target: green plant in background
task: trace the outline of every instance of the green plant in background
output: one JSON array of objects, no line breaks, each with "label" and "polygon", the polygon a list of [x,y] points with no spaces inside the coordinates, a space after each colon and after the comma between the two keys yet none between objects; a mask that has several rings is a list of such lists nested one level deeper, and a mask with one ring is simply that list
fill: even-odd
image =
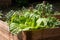
[{"label": "green plant in background", "polygon": [[2,18],[2,14],[3,15],[1,11],[0,12],[0,18]]},{"label": "green plant in background", "polygon": [[[11,33],[16,34],[19,33],[20,31],[31,31],[32,30],[46,29],[46,28],[55,28],[57,23],[58,23],[58,20],[54,17],[49,16],[50,15],[53,14],[53,10],[49,8],[52,8],[53,7],[47,6],[47,5],[42,5],[42,6],[40,6],[41,4],[38,5],[38,6],[36,6],[36,9],[32,9],[30,8],[30,9],[26,9],[26,8],[24,8],[21,10],[13,12],[13,14],[9,17],[9,20],[8,20],[9,22],[8,22],[10,27],[10,31],[11,31]],[[47,8],[46,10],[45,7],[43,7],[43,6],[46,6]],[[48,15],[46,15],[47,13]],[[45,16],[47,16],[46,18]],[[43,3],[42,3],[43,4]],[[44,9],[44,10],[43,10]]]},{"label": "green plant in background", "polygon": [[6,21],[9,21],[14,12],[12,9],[11,11],[10,11],[5,15]]},{"label": "green plant in background", "polygon": [[50,15],[54,14],[53,8],[52,4],[46,3],[46,1],[42,1],[44,2],[40,4],[37,4],[35,8],[40,12],[40,16],[44,17],[43,16],[43,15],[46,16],[52,16]]},{"label": "green plant in background", "polygon": [[27,5],[29,0],[16,0],[14,1],[18,4],[16,5],[22,6],[26,6]]},{"label": "green plant in background", "polygon": [[2,15],[0,12],[0,18],[2,18],[1,14]]}]

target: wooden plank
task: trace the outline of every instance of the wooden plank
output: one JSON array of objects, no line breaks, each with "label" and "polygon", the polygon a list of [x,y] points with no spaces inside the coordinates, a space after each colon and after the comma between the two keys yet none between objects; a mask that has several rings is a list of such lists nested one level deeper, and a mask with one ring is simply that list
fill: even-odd
[{"label": "wooden plank", "polygon": [[60,35],[60,28],[54,28],[52,29],[45,29],[43,32],[43,40],[44,38],[48,38],[59,37]]},{"label": "wooden plank", "polygon": [[0,20],[0,40],[18,40],[18,39],[17,35],[12,35],[9,30],[9,27],[7,23]]},{"label": "wooden plank", "polygon": [[50,40],[48,39],[53,40],[60,40],[60,28],[54,28],[50,29],[39,30],[33,31],[35,30],[31,31],[24,31],[22,32],[22,36],[20,35],[17,36],[21,37],[20,36],[22,37],[22,40]]},{"label": "wooden plank", "polygon": [[9,28],[7,23],[0,20],[0,28],[5,30],[8,31],[9,31]]}]

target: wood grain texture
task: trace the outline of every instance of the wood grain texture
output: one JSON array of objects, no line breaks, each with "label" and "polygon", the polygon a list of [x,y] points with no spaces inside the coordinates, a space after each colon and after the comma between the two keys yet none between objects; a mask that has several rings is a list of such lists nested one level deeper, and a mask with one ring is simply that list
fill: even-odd
[{"label": "wood grain texture", "polygon": [[7,23],[0,20],[0,40],[18,40],[18,39],[17,35],[14,35],[10,33],[8,24]]},{"label": "wood grain texture", "polygon": [[[60,28],[54,28],[50,29],[39,30],[27,31],[23,31],[21,35],[22,35],[21,38],[22,36],[22,40],[60,40]],[[19,34],[18,36],[20,36]]]}]

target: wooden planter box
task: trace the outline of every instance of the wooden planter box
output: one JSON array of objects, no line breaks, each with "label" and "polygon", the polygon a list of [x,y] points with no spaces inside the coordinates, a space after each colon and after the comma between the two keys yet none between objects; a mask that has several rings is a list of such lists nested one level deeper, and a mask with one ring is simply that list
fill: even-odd
[{"label": "wooden planter box", "polygon": [[[18,35],[19,40],[60,40],[60,28],[54,28],[50,29],[39,30],[27,31],[23,31],[20,33]],[[60,15],[54,15],[54,17],[57,17],[55,18],[60,19]],[[59,27],[60,27],[60,26],[59,25]]]},{"label": "wooden planter box", "polygon": [[54,17],[57,17],[55,18],[60,19],[60,15],[54,15]]},{"label": "wooden planter box", "polygon": [[24,31],[18,34],[18,36],[19,40],[60,40],[60,28],[55,28],[51,29],[48,29],[40,30],[28,31]]}]

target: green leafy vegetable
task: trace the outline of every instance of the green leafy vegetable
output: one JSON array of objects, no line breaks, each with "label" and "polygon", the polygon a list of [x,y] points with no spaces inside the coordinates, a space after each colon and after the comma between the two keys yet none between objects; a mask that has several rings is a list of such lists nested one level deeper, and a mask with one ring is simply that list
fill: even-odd
[{"label": "green leafy vegetable", "polygon": [[[12,14],[10,18],[8,24],[9,22],[10,27],[10,31],[14,34],[16,34],[20,32],[21,31],[28,31],[42,29],[51,28],[55,28],[57,23],[59,22],[57,22],[58,20],[54,17],[49,16],[51,13],[52,15],[53,10],[52,9],[52,4],[51,6],[48,2],[46,5],[42,3],[43,4],[39,4],[35,7],[37,8],[35,9],[30,10],[32,9],[26,9],[20,10],[18,13],[17,11]],[[47,15],[47,14],[48,14],[49,15]],[[48,17],[45,17],[46,16]]]},{"label": "green leafy vegetable", "polygon": [[[35,8],[38,10],[41,17],[47,16],[52,16],[50,15],[54,14],[53,8],[52,4],[46,3],[43,1],[43,3],[39,4],[37,4]],[[43,16],[43,15],[44,15],[45,16]]]}]

